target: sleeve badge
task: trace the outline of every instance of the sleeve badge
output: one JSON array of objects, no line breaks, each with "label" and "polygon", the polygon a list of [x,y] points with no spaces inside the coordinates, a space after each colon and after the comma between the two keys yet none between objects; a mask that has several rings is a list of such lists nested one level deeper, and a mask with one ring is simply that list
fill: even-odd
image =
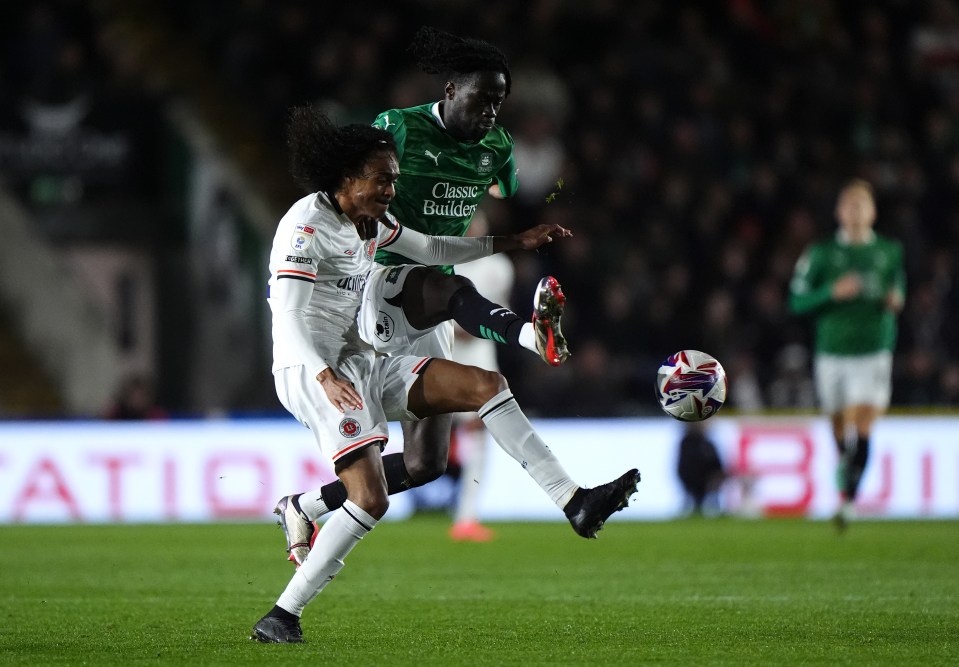
[{"label": "sleeve badge", "polygon": [[311,226],[303,224],[297,224],[291,240],[291,245],[294,250],[303,251],[311,245],[315,232],[315,228]]}]

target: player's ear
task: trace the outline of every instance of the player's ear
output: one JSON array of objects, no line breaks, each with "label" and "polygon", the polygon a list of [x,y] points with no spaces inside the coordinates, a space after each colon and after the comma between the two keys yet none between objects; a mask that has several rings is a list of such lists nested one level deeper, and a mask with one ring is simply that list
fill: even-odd
[{"label": "player's ear", "polygon": [[454,82],[448,81],[445,87],[445,92],[447,99],[452,100],[455,94],[456,87]]}]

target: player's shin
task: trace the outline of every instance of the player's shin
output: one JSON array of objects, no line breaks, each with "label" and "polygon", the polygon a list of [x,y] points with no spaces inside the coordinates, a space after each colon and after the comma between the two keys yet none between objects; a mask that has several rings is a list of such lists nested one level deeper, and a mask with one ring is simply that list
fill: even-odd
[{"label": "player's shin", "polygon": [[323,526],[309,556],[296,572],[285,590],[277,602],[278,606],[297,616],[301,615],[305,606],[318,595],[343,567],[345,558],[358,542],[375,527],[378,521],[348,499],[341,509],[336,511]]},{"label": "player's shin", "polygon": [[451,316],[463,329],[473,336],[512,346],[520,346],[520,333],[525,322],[509,309],[493,302],[480,295],[474,287],[471,285],[460,288],[450,298],[448,309]]},{"label": "player's shin", "polygon": [[847,458],[847,463],[845,495],[847,500],[851,501],[855,500],[862,477],[868,461],[869,453],[869,441],[868,437],[860,436],[856,439],[855,449],[851,457]]},{"label": "player's shin", "polygon": [[548,495],[560,509],[564,508],[579,486],[568,475],[560,463],[533,428],[529,421],[523,413],[509,390],[504,390],[496,395],[480,408],[478,414],[499,446],[522,465],[527,472]]}]

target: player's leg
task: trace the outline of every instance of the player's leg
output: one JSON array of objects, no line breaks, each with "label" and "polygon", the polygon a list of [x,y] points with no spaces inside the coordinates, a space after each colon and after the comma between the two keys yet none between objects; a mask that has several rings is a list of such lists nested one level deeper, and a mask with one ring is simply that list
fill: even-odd
[{"label": "player's leg", "polygon": [[298,643],[303,641],[299,621],[305,606],[318,595],[343,567],[345,559],[359,541],[373,529],[385,513],[389,503],[379,446],[368,446],[338,461],[336,466],[337,474],[348,490],[349,497],[339,509],[325,522],[309,555],[297,570],[272,609],[254,625],[251,638],[265,643]]},{"label": "player's leg", "polygon": [[549,364],[558,366],[569,357],[568,347],[561,330],[561,319],[565,306],[565,298],[557,281],[550,276],[541,280],[534,295],[534,314],[531,322],[524,321],[509,309],[480,295],[471,281],[464,277],[447,275],[426,267],[413,265],[378,268],[368,279],[358,319],[360,336],[380,352],[408,354],[412,342],[425,335],[439,323],[454,319],[470,335],[508,345],[523,347],[537,353]]},{"label": "player's leg", "polygon": [[[444,414],[422,420],[407,420],[402,422],[404,441],[403,452],[389,454],[383,457],[388,493],[392,495],[420,486],[436,479],[445,473],[449,452],[452,417]],[[276,511],[286,518],[281,522],[290,541],[290,533],[301,534],[321,516],[340,507],[347,497],[345,486],[338,480],[320,488],[280,499]],[[453,331],[451,322],[443,322],[406,344],[411,355],[447,359],[452,357]],[[291,550],[292,561],[301,562],[308,549]],[[390,336],[405,337],[404,333],[393,328]],[[393,322],[397,319],[394,311],[389,317]],[[404,273],[396,278],[402,282]],[[404,397],[406,390],[404,386],[402,393]]]},{"label": "player's leg", "polygon": [[[388,436],[387,422],[382,403],[380,366],[371,355],[358,355],[344,361],[337,369],[338,375],[350,381],[363,398],[364,408],[341,413],[326,399],[322,386],[301,366],[282,369],[275,374],[277,394],[282,404],[302,423],[309,426],[322,450],[334,462],[337,475],[348,490],[348,498],[343,505],[324,525],[311,552],[313,558],[305,559],[271,611],[255,623],[251,638],[261,642],[280,643],[297,643],[303,641],[298,619],[307,603],[318,594],[343,566],[344,559],[360,539],[373,528],[385,512],[389,504],[380,451]],[[348,421],[355,429],[343,429]]]},{"label": "player's leg", "polygon": [[480,486],[485,466],[487,450],[486,441],[486,430],[481,420],[473,417],[455,426],[457,447],[461,464],[461,471],[458,491],[450,534],[454,540],[483,542],[492,539],[493,531],[479,523],[477,510]]},{"label": "player's leg", "polygon": [[852,512],[852,503],[846,501],[845,494],[848,464],[848,458],[852,448],[848,441],[848,420],[846,411],[848,388],[848,374],[844,360],[834,355],[816,354],[814,362],[814,375],[816,391],[821,410],[828,415],[837,451],[836,483],[840,498],[839,506],[833,517],[833,524],[841,531],[846,528]]},{"label": "player's leg", "polygon": [[841,492],[845,487],[846,481],[846,468],[848,433],[846,411],[842,410],[830,414],[829,418],[838,458],[836,477],[837,486]]},{"label": "player's leg", "polygon": [[573,481],[522,412],[508,388],[505,378],[498,373],[435,358],[410,388],[407,398],[407,409],[418,417],[451,412],[476,412],[498,445],[519,463],[565,514],[576,532],[584,537],[592,538],[612,513],[625,507],[629,498],[636,490],[640,477],[637,470],[631,470],[612,482],[591,489],[580,487]]},{"label": "player's leg", "polygon": [[844,510],[847,520],[854,515],[854,505],[870,454],[870,439],[874,423],[888,406],[891,395],[892,361],[892,352],[883,351],[878,353],[847,358],[845,374],[848,378],[846,385],[844,418],[845,424],[845,477],[843,491],[845,497]]},{"label": "player's leg", "polygon": [[448,319],[454,320],[467,332],[473,336],[492,340],[499,343],[524,347],[538,353],[550,365],[559,365],[569,357],[567,344],[560,325],[565,303],[565,297],[556,279],[548,276],[541,281],[534,296],[534,314],[532,322],[525,322],[509,309],[487,299],[478,292],[471,281],[461,276],[452,276],[422,267],[410,271],[402,291],[402,307],[408,321],[415,329],[426,329]]},{"label": "player's leg", "polygon": [[847,459],[847,465],[845,493],[847,500],[854,502],[857,496],[860,483],[868,462],[870,450],[870,437],[873,424],[879,416],[879,410],[874,405],[855,405],[850,408],[852,422],[855,427],[855,439],[851,454]]}]

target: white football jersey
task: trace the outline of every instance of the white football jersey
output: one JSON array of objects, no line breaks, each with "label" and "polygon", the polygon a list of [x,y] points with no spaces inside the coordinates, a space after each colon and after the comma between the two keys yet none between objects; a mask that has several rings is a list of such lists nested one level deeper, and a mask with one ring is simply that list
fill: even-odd
[{"label": "white football jersey", "polygon": [[403,255],[426,264],[460,263],[486,256],[492,252],[492,238],[429,237],[401,226],[391,217],[397,229],[380,225],[377,238],[364,241],[360,238],[353,223],[325,193],[315,193],[298,200],[280,221],[273,242],[270,259],[269,301],[273,316],[274,359],[273,370],[304,364],[313,376],[328,367],[335,367],[354,353],[373,352],[357,333],[356,318],[367,276],[373,266],[377,248],[392,246]]}]

